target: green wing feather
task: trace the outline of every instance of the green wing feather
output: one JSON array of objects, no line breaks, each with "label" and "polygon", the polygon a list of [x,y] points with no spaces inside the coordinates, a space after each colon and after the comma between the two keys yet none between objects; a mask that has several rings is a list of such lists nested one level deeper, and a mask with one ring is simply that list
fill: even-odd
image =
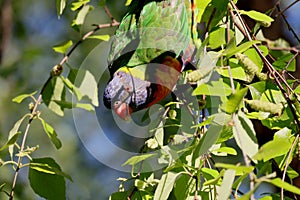
[{"label": "green wing feather", "polygon": [[[136,13],[129,13],[123,18],[113,40],[111,50],[108,61],[111,63],[125,53],[132,51],[129,58],[127,58],[128,62],[125,67],[134,67],[139,65],[148,63],[156,57],[166,51],[174,52],[178,56],[186,49],[191,42],[191,30],[188,18],[191,16],[190,5],[189,1],[175,0],[167,0],[159,2],[154,1],[146,4],[139,14],[138,21],[136,18]],[[133,40],[137,40],[136,49],[126,49],[126,46]],[[120,68],[126,65],[122,63],[123,65],[117,66]]]}]

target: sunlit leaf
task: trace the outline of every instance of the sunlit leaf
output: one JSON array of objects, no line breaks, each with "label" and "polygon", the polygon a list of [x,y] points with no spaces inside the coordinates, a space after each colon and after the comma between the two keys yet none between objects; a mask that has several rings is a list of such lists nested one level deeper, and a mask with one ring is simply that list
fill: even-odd
[{"label": "sunlit leaf", "polygon": [[206,180],[210,180],[215,178],[219,176],[221,174],[217,171],[219,170],[207,168],[201,168],[202,175],[203,175]]},{"label": "sunlit leaf", "polygon": [[98,83],[95,77],[90,71],[86,70],[79,70],[76,75],[76,81],[74,82],[75,86],[79,89],[80,93],[84,96],[85,95],[89,98],[94,106],[98,106],[99,105],[98,96]]},{"label": "sunlit leaf", "polygon": [[235,170],[235,174],[239,176],[240,176],[244,174],[248,174],[253,171],[255,167],[253,166],[240,166],[231,164],[221,163],[216,163],[215,166],[216,167],[227,169],[230,169]]},{"label": "sunlit leaf", "polygon": [[274,139],[264,144],[254,156],[253,159],[259,160],[263,160],[265,162],[271,159],[285,154],[290,150],[292,143],[292,142],[290,139],[291,134],[291,130],[285,127],[279,131],[276,132],[274,136]]},{"label": "sunlit leaf", "polygon": [[60,44],[53,46],[53,50],[56,52],[60,53],[65,54],[69,48],[70,47],[74,44],[73,43],[70,39],[69,41],[64,42]]},{"label": "sunlit leaf", "polygon": [[55,130],[54,130],[52,126],[47,123],[41,118],[38,119],[41,121],[41,122],[43,126],[44,130],[47,134],[51,141],[55,146],[57,149],[61,148],[62,145],[61,142],[57,136],[57,134]]},{"label": "sunlit leaf", "polygon": [[213,96],[227,96],[231,94],[232,92],[231,87],[225,83],[220,80],[218,81],[213,81],[209,84],[202,84],[196,88],[193,92],[193,95],[199,95],[203,94]]},{"label": "sunlit leaf", "polygon": [[80,8],[86,4],[90,2],[90,0],[78,0],[80,1],[73,2],[71,5],[71,10],[74,11],[78,10]]},{"label": "sunlit leaf", "polygon": [[164,174],[163,174],[158,185],[156,190],[155,191],[154,196],[154,200],[168,199],[169,195],[172,190],[176,179],[179,174],[180,173],[168,172]]},{"label": "sunlit leaf", "polygon": [[125,6],[129,6],[132,2],[132,0],[126,0]]},{"label": "sunlit leaf", "polygon": [[62,14],[66,6],[66,0],[56,0],[56,8],[58,17],[60,17]]},{"label": "sunlit leaf", "polygon": [[29,97],[33,97],[34,93],[35,95],[37,91],[33,92],[29,94],[22,94],[12,99],[13,102],[17,103],[21,103],[24,99]]},{"label": "sunlit leaf", "polygon": [[36,159],[33,159],[30,163],[30,165],[28,175],[28,180],[29,178],[31,188],[33,189],[35,193],[42,197],[46,199],[54,200],[54,199],[58,200],[62,200],[66,199],[66,187],[65,180],[63,174],[66,174],[61,171],[61,170],[60,166],[51,158],[40,158]]},{"label": "sunlit leaf", "polygon": [[65,100],[65,91],[64,84],[61,78],[59,77],[53,77],[52,79],[47,82],[42,92],[42,97],[43,101],[49,109],[55,113],[60,116],[62,116],[64,115],[63,108],[55,102],[54,101],[54,100],[59,101]]},{"label": "sunlit leaf", "polygon": [[235,174],[235,170],[231,169],[225,170],[223,180],[220,187],[218,191],[218,196],[219,194],[218,200],[227,200],[229,197],[231,193],[232,187],[233,181],[234,183]]},{"label": "sunlit leaf", "polygon": [[256,11],[253,10],[249,11],[240,10],[240,12],[241,14],[246,15],[251,18],[257,21],[262,22],[268,22],[270,23],[274,21],[274,19],[273,19],[267,15],[260,12]]},{"label": "sunlit leaf", "polygon": [[10,138],[9,139],[0,149],[0,151],[1,151],[7,148],[11,145],[12,145],[16,142],[19,137],[21,133],[22,132],[17,132]]},{"label": "sunlit leaf", "polygon": [[226,34],[224,33],[226,33],[226,29],[222,27],[220,27],[210,33],[209,36],[209,46],[213,49],[220,47],[222,45],[226,44],[226,37],[225,39]]},{"label": "sunlit leaf", "polygon": [[223,128],[227,123],[229,119],[229,116],[224,113],[219,113],[215,115],[210,126],[205,134],[200,140],[199,144],[197,145],[195,149],[195,153],[193,155],[193,160],[207,152],[211,147],[214,143],[215,144]]},{"label": "sunlit leaf", "polygon": [[86,17],[89,12],[89,11],[93,9],[93,7],[89,5],[84,5],[80,10],[77,15],[75,20],[73,22],[72,26],[75,25],[82,25],[84,22]]},{"label": "sunlit leaf", "polygon": [[240,148],[241,149],[250,157],[252,157],[256,154],[258,150],[258,145],[255,137],[255,132],[253,128],[252,122],[243,115],[241,114],[243,113],[239,113],[239,116],[241,117],[236,117],[235,115],[234,122],[233,132],[235,140]]},{"label": "sunlit leaf", "polygon": [[237,151],[233,148],[229,147],[221,147],[218,149],[214,150],[214,152],[221,153],[223,153],[231,155],[237,155]]},{"label": "sunlit leaf", "polygon": [[243,43],[236,47],[237,46],[228,46],[223,53],[226,57],[230,57],[235,54],[239,52],[240,53],[241,53],[247,50],[251,47],[252,47],[253,44],[257,44],[261,42],[259,41],[251,40],[253,41],[250,41]]},{"label": "sunlit leaf", "polygon": [[141,154],[143,155],[133,156],[126,161],[126,162],[122,164],[122,166],[129,165],[134,165],[142,161],[152,157],[156,156],[156,154]]},{"label": "sunlit leaf", "polygon": [[[14,124],[13,128],[9,131],[8,140],[9,142],[11,139],[13,140],[18,138],[15,138],[19,136],[15,136],[16,134],[19,135],[19,130],[20,126],[22,123],[26,118],[32,116],[29,114],[24,115],[20,120],[19,120]],[[13,145],[9,145],[9,149],[10,157],[13,158],[14,147]],[[15,139],[12,139],[13,137]]]},{"label": "sunlit leaf", "polygon": [[77,87],[68,79],[62,76],[61,77],[65,85],[71,92],[75,94],[77,99],[80,101],[82,99],[82,95]]},{"label": "sunlit leaf", "polygon": [[236,93],[231,95],[228,100],[221,105],[221,109],[225,111],[227,113],[231,114],[235,112],[239,106],[242,101],[248,90],[248,88],[246,87],[242,89],[237,91]]},{"label": "sunlit leaf", "polygon": [[105,41],[109,41],[110,37],[109,35],[92,35],[87,38],[92,39],[96,39]]},{"label": "sunlit leaf", "polygon": [[286,190],[294,193],[300,195],[300,188],[297,187],[281,180],[281,178],[276,178],[271,180],[267,179],[265,181],[274,185],[280,188],[282,188]]}]

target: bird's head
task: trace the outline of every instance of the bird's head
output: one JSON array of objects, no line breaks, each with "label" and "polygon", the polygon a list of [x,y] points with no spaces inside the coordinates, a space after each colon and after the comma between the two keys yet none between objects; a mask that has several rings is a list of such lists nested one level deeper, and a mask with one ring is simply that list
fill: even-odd
[{"label": "bird's head", "polygon": [[125,120],[129,120],[131,113],[138,110],[145,108],[147,104],[149,98],[151,94],[150,82],[146,81],[134,76],[127,70],[119,70],[114,73],[114,75],[106,87],[103,95],[104,105],[108,108],[113,109],[116,114],[121,118]]}]

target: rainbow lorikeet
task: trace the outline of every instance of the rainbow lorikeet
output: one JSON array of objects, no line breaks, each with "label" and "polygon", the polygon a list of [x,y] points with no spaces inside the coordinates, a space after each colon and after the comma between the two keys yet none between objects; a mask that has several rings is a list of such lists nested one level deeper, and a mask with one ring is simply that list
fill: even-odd
[{"label": "rainbow lorikeet", "polygon": [[[190,2],[180,0],[148,1],[133,1],[135,10],[127,13],[122,20],[113,40],[109,57],[109,69],[111,77],[105,89],[103,98],[105,106],[113,109],[118,116],[123,119],[128,119],[131,113],[149,107],[165,98],[173,89],[184,67],[186,62],[194,51],[194,47],[191,40],[191,28],[188,22],[190,9]],[[136,2],[145,2],[143,4]]]}]

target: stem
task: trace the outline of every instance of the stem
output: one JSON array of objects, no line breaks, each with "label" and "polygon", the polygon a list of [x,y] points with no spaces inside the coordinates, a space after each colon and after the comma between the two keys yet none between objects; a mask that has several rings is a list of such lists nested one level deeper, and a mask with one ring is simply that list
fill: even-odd
[{"label": "stem", "polygon": [[[23,137],[20,149],[20,152],[24,150],[25,144],[28,134],[32,121],[36,115],[36,111],[38,106],[41,101],[42,97],[41,93],[34,105],[34,107],[31,112],[31,116],[26,127]],[[20,156],[18,157],[17,166],[15,172],[15,173],[12,185],[11,193],[9,195],[10,198],[8,199],[12,200],[14,196],[14,192],[18,176],[20,168],[21,163],[22,161],[22,157]]]}]

